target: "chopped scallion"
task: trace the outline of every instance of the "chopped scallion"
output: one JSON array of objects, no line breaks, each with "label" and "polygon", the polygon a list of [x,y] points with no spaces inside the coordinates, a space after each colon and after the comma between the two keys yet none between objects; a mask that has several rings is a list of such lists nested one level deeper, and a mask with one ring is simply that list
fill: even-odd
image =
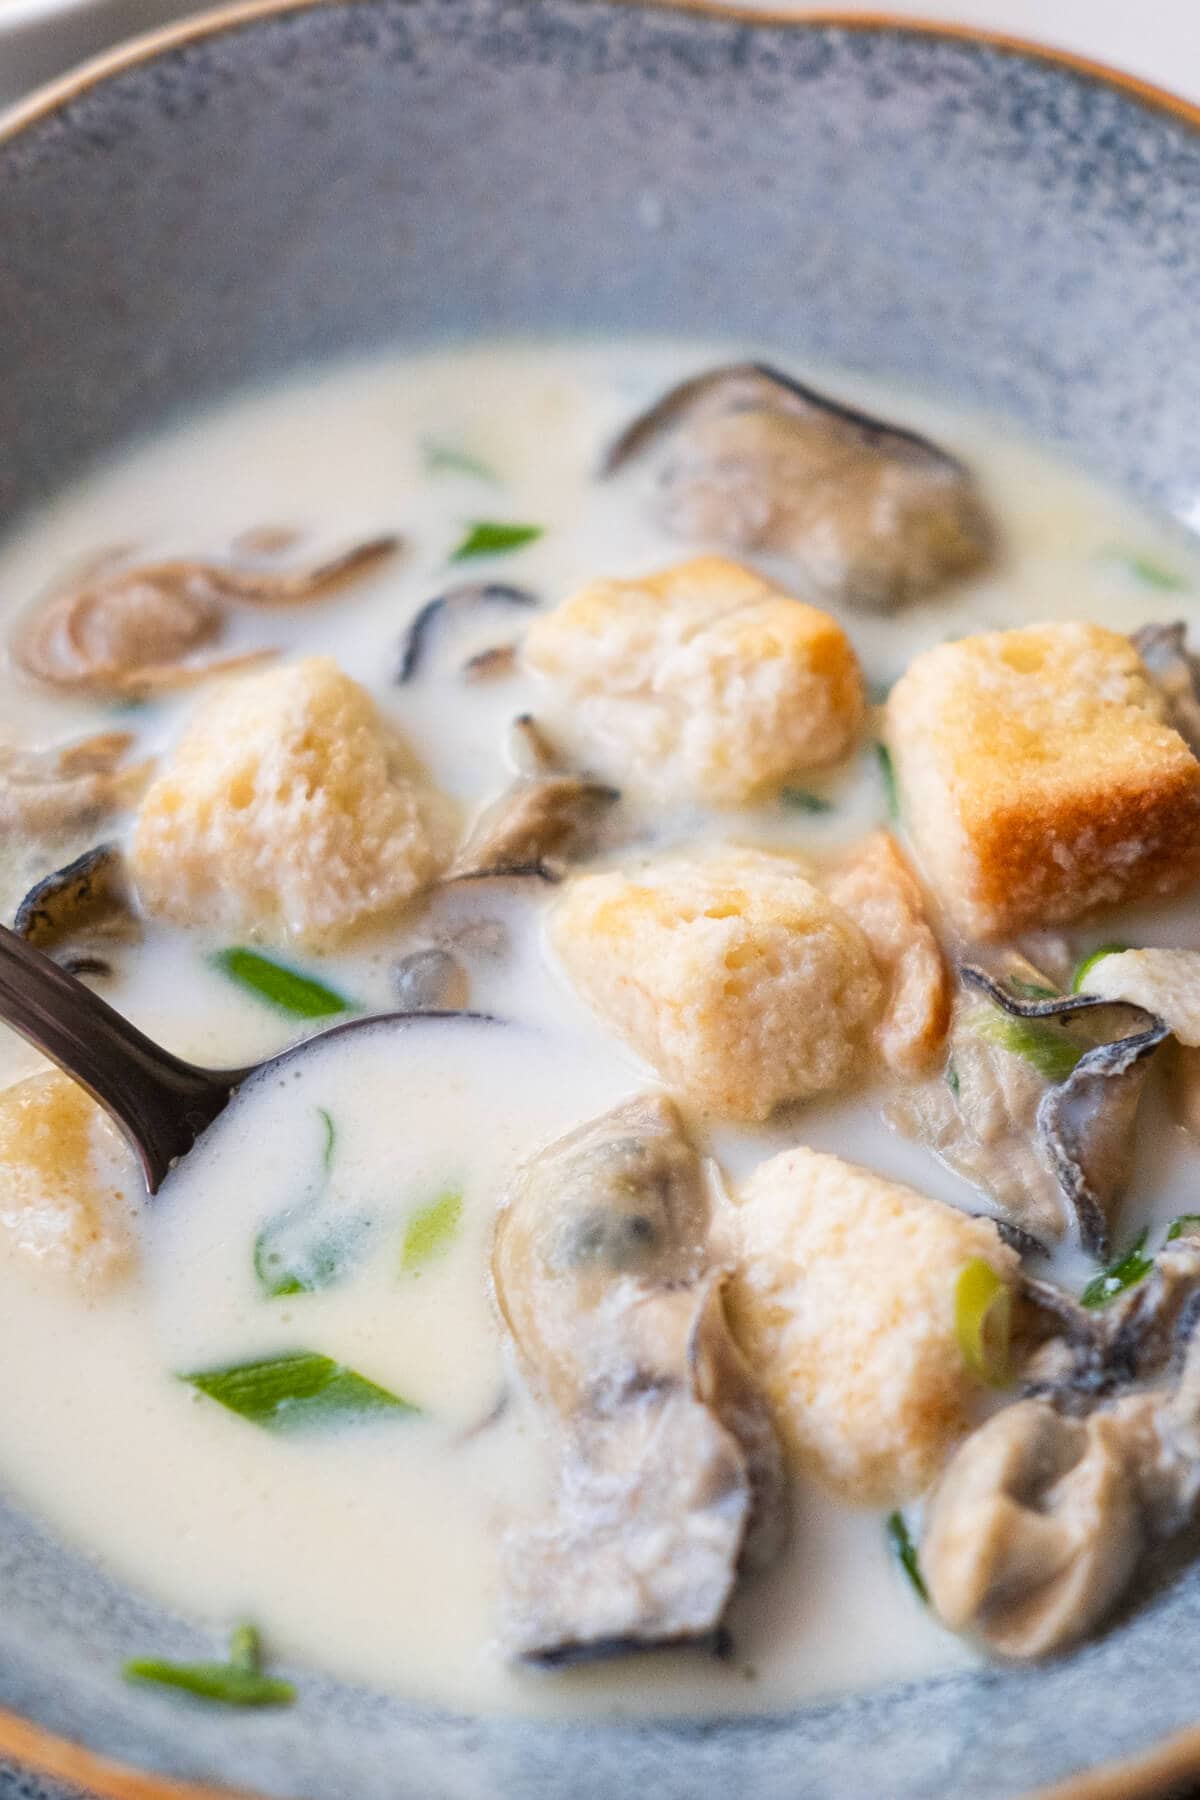
[{"label": "chopped scallion", "polygon": [[1153,1267],[1153,1259],[1143,1254],[1148,1232],[1144,1229],[1120,1259],[1090,1281],[1081,1294],[1081,1305],[1090,1309],[1098,1309],[1143,1280]]},{"label": "chopped scallion", "polygon": [[1074,994],[1079,994],[1082,990],[1083,984],[1091,970],[1102,960],[1110,955],[1124,953],[1129,947],[1123,944],[1114,942],[1099,947],[1084,957],[1075,968],[1070,991]]},{"label": "chopped scallion", "polygon": [[323,1141],[322,1158],[326,1172],[331,1169],[335,1150],[337,1133],[335,1124],[329,1112],[324,1108],[317,1108],[318,1113],[323,1125],[324,1137]]},{"label": "chopped scallion", "polygon": [[887,746],[881,742],[876,742],[875,749],[883,785],[888,814],[892,820],[898,820],[900,815],[899,792],[892,755]]},{"label": "chopped scallion", "polygon": [[233,1706],[253,1707],[290,1705],[297,1697],[292,1683],[263,1675],[261,1669],[261,1650],[257,1631],[252,1625],[241,1625],[232,1634],[228,1662],[181,1663],[160,1659],[133,1659],[124,1664],[123,1675],[127,1682],[170,1687],[203,1699]]},{"label": "chopped scallion", "polygon": [[261,1667],[261,1642],[259,1632],[253,1624],[245,1622],[235,1627],[230,1639],[229,1662],[237,1668],[258,1671]]},{"label": "chopped scallion", "polygon": [[432,474],[459,474],[481,481],[495,484],[499,480],[494,470],[480,459],[454,446],[434,441],[426,441],[422,447],[422,452],[426,471]]},{"label": "chopped scallion", "polygon": [[369,1220],[360,1215],[321,1217],[307,1207],[286,1211],[267,1221],[254,1240],[254,1269],[260,1286],[267,1298],[279,1298],[323,1291],[335,1285],[359,1260],[370,1230]]},{"label": "chopped scallion", "polygon": [[965,1361],[975,1374],[991,1386],[1003,1387],[1009,1379],[1009,1356],[1012,1304],[1011,1290],[1001,1276],[983,1258],[975,1258],[965,1265],[959,1275],[955,1291],[955,1317],[957,1338]]},{"label": "chopped scallion", "polygon": [[1044,983],[1029,981],[1017,976],[1013,975],[1006,978],[1006,986],[1019,998],[1037,1001],[1059,997],[1056,990]]},{"label": "chopped scallion", "polygon": [[1167,1230],[1164,1242],[1173,1242],[1186,1234],[1192,1236],[1194,1227],[1200,1233],[1200,1214],[1188,1214],[1179,1215],[1172,1223]]},{"label": "chopped scallion", "polygon": [[464,536],[449,558],[453,563],[483,557],[510,554],[539,539],[543,534],[543,527],[533,525],[495,521],[476,521],[469,526]]},{"label": "chopped scallion", "polygon": [[929,1597],[928,1590],[920,1568],[917,1550],[913,1543],[906,1523],[901,1513],[896,1510],[887,1516],[885,1528],[894,1554],[920,1601],[928,1605]]},{"label": "chopped scallion", "polygon": [[215,966],[232,979],[272,1005],[297,1017],[316,1018],[359,1010],[356,1004],[313,978],[244,947],[233,947],[217,953],[213,960]]},{"label": "chopped scallion", "polygon": [[386,1415],[415,1415],[420,1409],[323,1354],[301,1351],[251,1362],[184,1374],[179,1378],[251,1423],[276,1431],[303,1430],[353,1422]]},{"label": "chopped scallion", "polygon": [[953,1061],[949,1061],[946,1066],[945,1077],[947,1085],[956,1099],[959,1097],[961,1085],[959,1073]]},{"label": "chopped scallion", "polygon": [[1163,592],[1183,592],[1190,586],[1189,582],[1173,570],[1166,567],[1155,559],[1139,552],[1117,547],[1103,553],[1103,559],[1131,575],[1140,585]]},{"label": "chopped scallion", "polygon": [[463,1199],[461,1190],[448,1189],[411,1217],[405,1230],[401,1254],[401,1267],[404,1272],[412,1272],[442,1253],[447,1249],[461,1222]]},{"label": "chopped scallion", "polygon": [[781,804],[792,810],[814,815],[827,814],[834,810],[830,801],[808,790],[789,786],[780,789],[779,798]]},{"label": "chopped scallion", "polygon": [[1083,1049],[1066,1035],[1061,1026],[1048,1020],[1018,1018],[1002,1012],[998,1007],[984,1006],[972,1013],[969,1018],[970,1027],[977,1036],[1027,1060],[1050,1082],[1061,1082],[1070,1075],[1083,1054]]}]

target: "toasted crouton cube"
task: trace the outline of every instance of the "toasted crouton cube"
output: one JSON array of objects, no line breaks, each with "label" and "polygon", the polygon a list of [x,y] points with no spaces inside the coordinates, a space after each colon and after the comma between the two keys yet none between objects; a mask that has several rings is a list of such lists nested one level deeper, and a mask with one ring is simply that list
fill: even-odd
[{"label": "toasted crouton cube", "polygon": [[1165,718],[1165,703],[1128,639],[1105,629],[1081,623],[1056,623],[974,637],[938,646],[917,657],[889,696],[888,729],[904,816],[928,875],[965,932],[984,939],[1069,920],[1101,904],[1157,895],[1179,888],[1200,873],[1200,762]]},{"label": "toasted crouton cube", "polygon": [[894,1072],[910,1076],[926,1069],[945,1039],[950,1017],[950,988],[941,950],[926,918],[924,897],[917,879],[894,839],[885,831],[871,833],[845,857],[824,882],[826,893],[862,929],[874,958],[887,983],[886,1003],[875,1034],[880,1058]]},{"label": "toasted crouton cube", "polygon": [[148,790],[138,811],[132,861],[140,898],[149,911],[183,923],[197,923],[315,947],[333,944],[364,924],[391,914],[438,875],[447,857],[445,804],[425,783],[400,735],[382,718],[367,692],[326,658],[311,658],[229,683],[198,710],[164,771]]},{"label": "toasted crouton cube", "polygon": [[780,1103],[836,1087],[856,1070],[880,1005],[881,984],[863,934],[808,878],[796,859],[748,851],[728,852],[707,860],[672,859],[631,874],[611,871],[575,877],[551,917],[552,942],[581,994],[672,1086],[703,1111],[731,1118],[760,1121]]},{"label": "toasted crouton cube", "polygon": [[0,1093],[0,1232],[8,1246],[87,1287],[108,1283],[130,1269],[135,1254],[134,1195],[141,1188],[134,1158],[113,1124],[82,1087],[56,1070],[28,1077]]},{"label": "toasted crouton cube", "polygon": [[737,804],[803,770],[833,762],[848,750],[861,727],[865,705],[861,673],[846,634],[832,617],[779,591],[756,573],[726,558],[705,555],[637,580],[607,580],[590,583],[554,611],[535,621],[525,640],[526,661],[553,684],[548,712],[593,769],[616,781],[639,786],[658,796]]},{"label": "toasted crouton cube", "polygon": [[728,1295],[734,1332],[775,1409],[780,1436],[800,1467],[855,1504],[897,1506],[923,1492],[958,1438],[967,1428],[985,1389],[964,1358],[955,1327],[958,1278],[968,1264],[981,1259],[1010,1287],[1016,1280],[1020,1261],[989,1220],[972,1217],[837,1157],[797,1146],[762,1164],[745,1185],[734,1217],[739,1257]]}]

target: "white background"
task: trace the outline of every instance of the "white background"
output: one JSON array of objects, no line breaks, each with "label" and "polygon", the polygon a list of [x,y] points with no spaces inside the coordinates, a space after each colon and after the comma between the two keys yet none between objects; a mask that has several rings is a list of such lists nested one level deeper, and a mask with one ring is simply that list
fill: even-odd
[{"label": "white background", "polygon": [[[831,0],[827,8],[796,4],[794,12],[877,13],[972,24],[1040,40],[1121,66],[1149,80],[1200,100],[1200,0],[942,0]],[[192,0],[0,0],[0,106],[117,40],[195,10]],[[774,10],[787,10],[787,0],[774,0]]]}]

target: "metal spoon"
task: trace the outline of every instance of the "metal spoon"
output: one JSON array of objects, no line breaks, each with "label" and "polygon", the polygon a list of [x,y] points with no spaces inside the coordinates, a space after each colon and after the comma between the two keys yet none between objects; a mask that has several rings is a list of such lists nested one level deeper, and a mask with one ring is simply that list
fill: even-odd
[{"label": "metal spoon", "polygon": [[0,1020],[16,1030],[86,1089],[113,1118],[139,1157],[149,1192],[155,1193],[173,1166],[224,1109],[247,1077],[332,1036],[390,1021],[411,1023],[418,1013],[385,1013],[352,1019],[322,1031],[260,1063],[234,1069],[212,1070],[187,1063],[148,1038],[88,987],[7,928],[0,926]]}]

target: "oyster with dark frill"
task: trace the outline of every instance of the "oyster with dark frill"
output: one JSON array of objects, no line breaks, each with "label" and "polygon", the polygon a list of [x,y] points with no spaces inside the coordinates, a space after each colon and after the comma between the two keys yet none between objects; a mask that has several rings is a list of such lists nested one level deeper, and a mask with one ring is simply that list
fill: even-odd
[{"label": "oyster with dark frill", "polygon": [[552,1666],[657,1645],[713,1640],[744,1567],[765,1563],[781,1545],[784,1473],[773,1426],[726,1327],[721,1298],[722,1273],[708,1259],[709,1210],[701,1166],[670,1100],[649,1097],[629,1102],[551,1146],[523,1169],[498,1223],[492,1262],[496,1296],[529,1390],[552,1421],[558,1450],[558,1473],[549,1515],[511,1530],[505,1548],[506,1638],[515,1656]]},{"label": "oyster with dark frill", "polygon": [[994,531],[973,477],[962,463],[922,436],[854,410],[764,364],[745,363],[711,370],[674,388],[623,432],[606,457],[604,472],[611,475],[634,461],[654,459],[657,476],[656,510],[666,527],[681,537],[738,550],[780,553],[792,560],[806,596],[889,611],[983,567],[992,553]]}]

